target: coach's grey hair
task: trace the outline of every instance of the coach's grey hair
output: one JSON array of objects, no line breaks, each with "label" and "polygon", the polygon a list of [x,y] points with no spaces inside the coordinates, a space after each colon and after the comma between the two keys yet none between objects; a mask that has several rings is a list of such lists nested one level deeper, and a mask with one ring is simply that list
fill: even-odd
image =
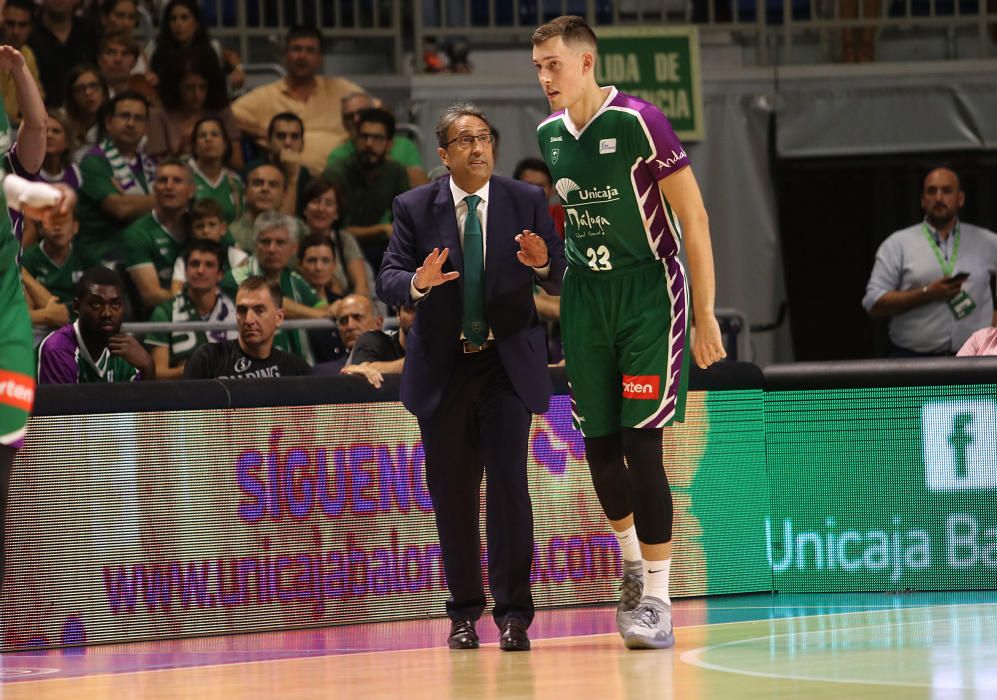
[{"label": "coach's grey hair", "polygon": [[258,238],[263,233],[279,228],[283,228],[287,230],[291,240],[296,242],[298,230],[297,223],[294,217],[275,211],[261,213],[255,220],[254,225],[254,238]]},{"label": "coach's grey hair", "polygon": [[482,110],[475,105],[470,103],[455,103],[446,109],[439,119],[436,126],[436,134],[440,148],[445,148],[448,141],[449,128],[455,121],[464,116],[470,116],[480,118],[491,130],[492,126]]}]

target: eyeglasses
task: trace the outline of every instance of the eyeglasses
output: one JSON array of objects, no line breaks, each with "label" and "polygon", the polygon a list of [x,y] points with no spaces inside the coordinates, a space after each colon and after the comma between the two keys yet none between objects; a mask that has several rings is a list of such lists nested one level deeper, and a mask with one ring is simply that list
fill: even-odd
[{"label": "eyeglasses", "polygon": [[495,141],[495,137],[494,133],[476,135],[467,135],[456,137],[445,144],[444,148],[448,147],[452,144],[456,143],[460,149],[466,150],[472,148],[475,142],[481,145],[492,145]]}]

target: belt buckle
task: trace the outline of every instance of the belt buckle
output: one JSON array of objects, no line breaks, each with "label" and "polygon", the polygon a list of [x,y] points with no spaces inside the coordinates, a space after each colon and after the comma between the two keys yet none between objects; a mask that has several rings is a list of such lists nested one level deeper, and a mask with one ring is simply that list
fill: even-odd
[{"label": "belt buckle", "polygon": [[480,352],[482,348],[482,346],[477,345],[463,338],[462,343],[462,350],[463,354],[474,354]]}]

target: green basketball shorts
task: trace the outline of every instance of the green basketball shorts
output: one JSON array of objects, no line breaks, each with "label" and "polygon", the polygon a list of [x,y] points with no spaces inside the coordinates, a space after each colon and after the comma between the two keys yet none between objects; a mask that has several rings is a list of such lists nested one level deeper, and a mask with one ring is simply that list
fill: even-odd
[{"label": "green basketball shorts", "polygon": [[19,267],[12,263],[0,270],[0,444],[19,447],[23,439],[25,427],[33,404],[35,386],[31,322],[20,282]]},{"label": "green basketball shorts", "polygon": [[586,437],[596,437],[617,432],[622,428],[659,428],[684,419],[688,366],[686,339],[688,334],[687,291],[684,271],[678,259],[668,258],[621,270],[595,272],[570,266],[565,276],[561,299],[561,326],[565,363],[571,391],[574,424]]}]

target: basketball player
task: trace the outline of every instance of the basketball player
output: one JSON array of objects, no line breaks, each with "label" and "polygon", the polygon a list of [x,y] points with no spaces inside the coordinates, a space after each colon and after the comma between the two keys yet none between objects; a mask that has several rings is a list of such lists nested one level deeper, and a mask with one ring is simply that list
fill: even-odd
[{"label": "basketball player", "polygon": [[625,567],[616,621],[627,648],[666,648],[674,645],[668,584],[670,567],[673,512],[671,494],[662,463],[662,427],[683,419],[687,372],[687,292],[684,268],[678,258],[683,229],[691,268],[696,331],[691,353],[702,369],[726,356],[714,310],[714,270],[706,211],[687,156],[666,117],[655,106],[609,87],[600,87],[595,80],[596,36],[581,17],[562,16],[538,28],[533,36],[533,59],[540,83],[554,113],[538,126],[538,141],[566,213],[566,252],[569,263],[561,298],[562,341],[573,402],[573,419],[585,438],[586,454],[596,493],[621,546]]},{"label": "basketball player", "polygon": [[[0,71],[9,71],[12,75],[23,120],[15,144],[10,150],[10,126],[5,108],[0,103],[0,151],[6,154],[0,170],[3,181],[0,190],[0,587],[3,581],[4,565],[3,535],[8,489],[15,451],[22,444],[28,416],[33,404],[35,382],[33,376],[32,332],[27,306],[22,292],[18,259],[20,251],[20,231],[14,228],[9,208],[20,211],[22,215],[42,221],[46,226],[57,225],[71,214],[76,202],[75,192],[66,187],[29,182],[9,172],[15,168],[29,174],[39,171],[45,154],[46,111],[37,87],[19,51],[7,44],[0,47]],[[4,3],[0,0],[0,12]]]}]

